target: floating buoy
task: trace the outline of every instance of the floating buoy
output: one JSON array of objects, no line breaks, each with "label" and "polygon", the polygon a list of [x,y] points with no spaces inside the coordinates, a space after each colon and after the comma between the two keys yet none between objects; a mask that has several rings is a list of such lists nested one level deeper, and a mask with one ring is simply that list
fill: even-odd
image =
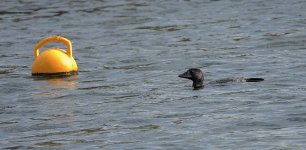
[{"label": "floating buoy", "polygon": [[[34,51],[34,61],[32,65],[32,75],[35,76],[50,76],[73,75],[77,74],[78,70],[77,64],[75,60],[72,55],[72,47],[71,42],[67,39],[63,37],[55,35],[46,38],[42,40],[35,46]],[[59,48],[52,48],[45,50],[40,54],[39,53],[39,49],[45,45],[46,44],[51,42],[59,42],[65,44],[67,48],[67,51],[63,50]]]}]

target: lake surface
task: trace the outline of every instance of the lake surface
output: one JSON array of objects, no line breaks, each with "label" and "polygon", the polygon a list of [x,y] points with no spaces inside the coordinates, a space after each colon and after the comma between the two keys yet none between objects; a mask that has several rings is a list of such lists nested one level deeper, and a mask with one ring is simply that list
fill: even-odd
[{"label": "lake surface", "polygon": [[[3,0],[0,6],[0,149],[158,149],[267,149],[271,150],[286,149],[304,149],[306,145],[306,84],[306,1],[302,0],[172,0],[167,1],[157,0],[146,1],[126,0],[95,0],[90,1],[76,0],[61,1],[57,0]],[[64,36],[73,42],[73,53],[79,68],[79,75],[66,78],[36,79],[31,76],[31,65],[33,61],[33,48],[41,39],[55,34]],[[192,90],[191,81],[176,77],[181,73],[193,67],[202,69],[205,75],[205,83],[228,77],[263,77],[265,81],[257,83],[229,83],[222,85],[207,85],[202,90]],[[44,48],[56,46],[66,49],[63,44],[48,44]]]}]

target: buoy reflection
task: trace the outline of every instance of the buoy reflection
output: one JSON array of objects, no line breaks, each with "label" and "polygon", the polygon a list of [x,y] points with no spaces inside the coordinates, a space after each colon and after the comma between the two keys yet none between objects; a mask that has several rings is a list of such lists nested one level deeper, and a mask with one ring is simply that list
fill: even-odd
[{"label": "buoy reflection", "polygon": [[42,77],[36,78],[33,80],[38,81],[46,81],[47,84],[46,85],[42,85],[41,88],[54,89],[69,89],[71,90],[76,89],[76,84],[78,84],[79,83],[75,80],[79,77],[76,75],[72,75],[74,76],[64,77]]}]

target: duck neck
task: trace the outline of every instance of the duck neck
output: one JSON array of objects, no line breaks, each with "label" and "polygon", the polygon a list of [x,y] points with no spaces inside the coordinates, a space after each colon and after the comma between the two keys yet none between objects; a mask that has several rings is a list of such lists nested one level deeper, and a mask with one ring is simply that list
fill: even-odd
[{"label": "duck neck", "polygon": [[194,81],[193,84],[194,89],[200,89],[204,87],[203,85],[203,81]]}]

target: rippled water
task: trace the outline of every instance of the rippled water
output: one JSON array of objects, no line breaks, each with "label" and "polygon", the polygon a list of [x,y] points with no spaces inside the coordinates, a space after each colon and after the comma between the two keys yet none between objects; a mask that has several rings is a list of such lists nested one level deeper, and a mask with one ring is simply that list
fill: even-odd
[{"label": "rippled water", "polygon": [[[0,6],[0,92],[0,149],[187,149],[304,149],[306,133],[306,87],[305,83],[306,63],[305,58],[306,50],[306,2],[302,0],[180,0],[163,1],[159,0],[144,1],[124,0],[117,1],[105,0],[88,1],[78,0],[59,1],[3,0]],[[66,78],[44,79],[31,78],[31,65],[33,61],[33,47],[43,38],[55,34],[62,35],[73,41],[73,51],[79,67],[79,75]],[[207,85],[203,90],[192,90],[190,81],[178,78],[177,75],[192,67],[202,68],[207,82],[227,77],[263,77],[266,81],[258,83],[229,83],[222,86]]]}]

